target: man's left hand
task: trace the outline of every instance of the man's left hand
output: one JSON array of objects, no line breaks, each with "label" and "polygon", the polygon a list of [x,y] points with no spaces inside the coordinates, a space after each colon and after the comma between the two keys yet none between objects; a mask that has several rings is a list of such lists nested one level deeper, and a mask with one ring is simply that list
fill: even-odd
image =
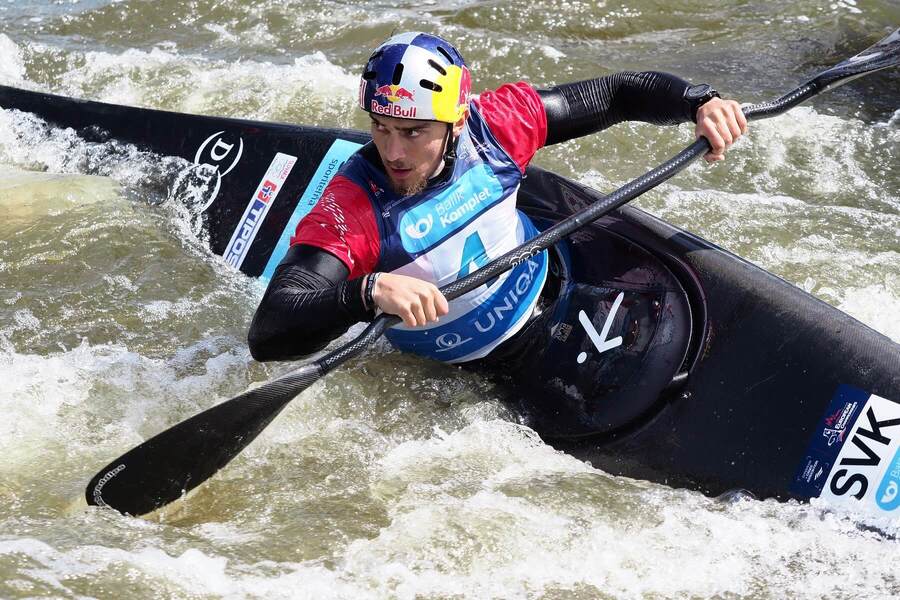
[{"label": "man's left hand", "polygon": [[697,112],[697,122],[695,133],[697,137],[705,137],[710,143],[713,149],[703,157],[709,164],[724,159],[725,152],[742,134],[746,133],[748,128],[747,121],[738,102],[731,100],[725,100],[718,98],[714,98],[701,106]]}]

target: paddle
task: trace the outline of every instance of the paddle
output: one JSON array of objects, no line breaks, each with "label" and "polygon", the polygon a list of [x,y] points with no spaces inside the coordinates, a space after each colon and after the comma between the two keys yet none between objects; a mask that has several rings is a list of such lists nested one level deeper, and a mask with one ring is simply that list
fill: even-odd
[{"label": "paddle", "polygon": [[[112,507],[124,513],[141,515],[164,506],[205,481],[231,460],[265,428],[292,399],[324,375],[360,353],[400,319],[391,315],[380,315],[354,340],[321,358],[194,416],[151,438],[112,462],[91,479],[85,492],[88,504]],[[570,234],[667,180],[710,149],[709,142],[701,138],[661,165],[602,199],[565,219],[532,239],[467,276],[440,289],[448,299],[457,298],[546,249]],[[827,70],[775,101],[749,107],[743,110],[749,120],[778,115],[820,92],[871,72],[900,64],[900,33],[899,29],[875,45]]]}]

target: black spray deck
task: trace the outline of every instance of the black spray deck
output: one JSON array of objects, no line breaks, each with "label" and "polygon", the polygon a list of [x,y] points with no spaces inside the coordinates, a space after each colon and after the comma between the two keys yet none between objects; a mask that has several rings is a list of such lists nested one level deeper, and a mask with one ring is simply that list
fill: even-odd
[{"label": "black spray deck", "polygon": [[[900,514],[900,345],[775,276],[699,238],[627,205],[575,233],[557,252],[554,302],[534,325],[533,341],[513,370],[500,369],[535,429],[549,442],[611,472],[717,494],[737,487],[762,497],[797,498],[824,496],[855,511],[894,521]],[[56,127],[71,127],[89,143],[133,144],[144,151],[186,159],[169,196],[187,205],[208,236],[211,250],[250,276],[267,276],[283,254],[296,222],[315,204],[328,180],[367,136],[359,132],[189,115],[83,101],[0,86],[0,107],[33,113]],[[602,197],[598,192],[543,170],[531,167],[520,192],[520,206],[538,222],[549,224]]]}]

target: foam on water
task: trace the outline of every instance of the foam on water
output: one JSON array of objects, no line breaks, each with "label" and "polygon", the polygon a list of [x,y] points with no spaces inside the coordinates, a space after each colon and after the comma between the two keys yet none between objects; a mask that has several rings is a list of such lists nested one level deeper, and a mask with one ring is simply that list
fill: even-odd
[{"label": "foam on water", "polygon": [[[127,105],[147,106],[185,112],[277,120],[298,119],[302,123],[351,126],[355,112],[355,95],[358,78],[329,61],[322,52],[314,52],[283,63],[262,62],[251,60],[227,61],[180,53],[173,44],[161,44],[148,50],[129,49],[119,53],[100,51],[75,52],[65,55],[64,77],[50,91],[64,95]],[[9,50],[9,58],[0,59],[0,84],[38,87],[23,81],[22,50],[6,36],[0,38],[0,48]],[[31,60],[50,59],[58,53],[55,47],[39,43],[26,45]],[[242,81],[240,88],[223,88],[224,81]]]},{"label": "foam on water", "polygon": [[[51,454],[76,452],[83,458],[112,454],[115,450],[137,443],[171,423],[173,409],[185,417],[208,404],[218,390],[224,395],[240,391],[244,385],[249,354],[244,350],[224,345],[223,341],[209,340],[190,348],[183,348],[168,360],[148,358],[116,345],[93,346],[85,341],[71,350],[42,356],[16,353],[4,343],[6,350],[0,358],[7,381],[0,392],[0,409],[16,418],[0,423],[0,452],[4,454],[3,470],[13,472],[28,468],[34,461],[45,462]],[[41,325],[32,317],[32,327]]]},{"label": "foam on water", "polygon": [[[586,597],[645,598],[649,596],[753,596],[762,581],[772,597],[819,598],[865,589],[868,597],[887,597],[899,582],[892,568],[893,557],[883,540],[816,506],[750,501],[723,504],[698,494],[611,477],[542,444],[533,433],[514,424],[497,420],[477,422],[427,439],[388,444],[381,458],[373,462],[364,482],[387,513],[376,534],[337,544],[328,559],[298,560],[280,546],[281,523],[268,531],[267,550],[261,553],[241,551],[254,540],[256,521],[270,519],[265,513],[226,524],[203,523],[186,529],[128,520],[121,523],[115,544],[65,539],[50,543],[28,536],[0,540],[0,555],[18,558],[17,580],[5,582],[6,589],[30,585],[56,593],[77,592],[86,581],[125,577],[138,589],[159,589],[171,594],[290,598],[410,598],[453,595],[468,597],[536,597],[579,593]],[[123,521],[95,510],[69,517],[67,526],[79,531],[100,526],[107,519]],[[294,518],[303,521],[316,516],[301,509]],[[324,507],[329,497],[323,494],[314,499]],[[271,518],[286,507],[270,506]],[[356,517],[370,519],[366,511]]]},{"label": "foam on water", "polygon": [[21,49],[5,34],[0,33],[0,81],[7,82],[11,85],[23,82],[25,74],[25,69]]}]

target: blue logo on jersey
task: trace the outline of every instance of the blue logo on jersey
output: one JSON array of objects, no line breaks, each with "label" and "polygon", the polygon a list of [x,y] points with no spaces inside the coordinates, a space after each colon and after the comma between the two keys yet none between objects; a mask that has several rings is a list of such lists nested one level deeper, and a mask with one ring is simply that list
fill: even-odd
[{"label": "blue logo on jersey", "polygon": [[892,511],[900,507],[900,449],[898,449],[891,462],[888,466],[886,474],[878,488],[875,499],[879,507],[886,511]]},{"label": "blue logo on jersey", "polygon": [[447,189],[406,212],[400,220],[399,229],[403,248],[411,254],[424,252],[469,223],[485,210],[503,199],[503,189],[499,180],[486,164],[479,163],[460,176],[454,184]]},{"label": "blue logo on jersey", "polygon": [[459,278],[465,277],[474,271],[486,265],[489,261],[483,242],[478,232],[476,231],[469,235],[464,244],[463,253],[459,274]]}]

